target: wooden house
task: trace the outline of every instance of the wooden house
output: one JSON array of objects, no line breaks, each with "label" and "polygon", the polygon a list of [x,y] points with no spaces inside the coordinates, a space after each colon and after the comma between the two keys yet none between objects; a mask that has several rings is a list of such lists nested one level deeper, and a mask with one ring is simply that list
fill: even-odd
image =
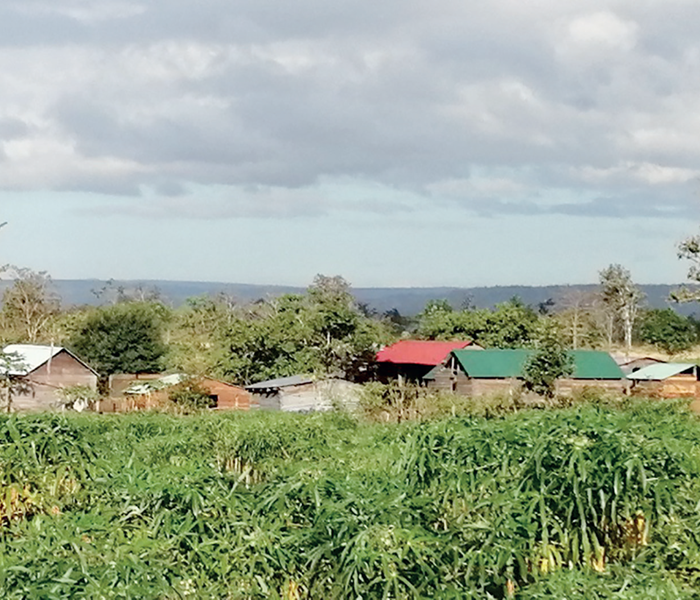
[{"label": "wooden house", "polygon": [[78,386],[83,386],[97,391],[98,373],[68,349],[58,346],[19,344],[5,346],[3,352],[13,357],[16,367],[10,369],[9,375],[22,384],[22,392],[14,396],[12,403],[12,410],[25,411],[50,410],[58,407],[61,400],[60,389]]},{"label": "wooden house", "polygon": [[353,409],[358,403],[361,386],[345,380],[334,378],[318,379],[305,375],[295,375],[261,382],[246,386],[246,390],[251,394],[252,402],[261,409],[272,410],[279,410],[287,412],[308,412],[329,410],[336,407]]},{"label": "wooden house", "polygon": [[689,397],[700,397],[700,393],[698,379],[699,373],[697,364],[687,363],[662,363],[648,365],[626,376],[632,383],[631,392],[636,395],[664,398]]},{"label": "wooden house", "polygon": [[453,350],[474,349],[482,348],[468,341],[402,340],[380,350],[376,357],[377,377],[380,381],[387,382],[391,380],[399,379],[416,383],[421,383],[425,375],[438,365],[444,363]]},{"label": "wooden house", "polygon": [[[452,351],[448,360],[443,364],[436,367],[423,378],[427,386],[433,389],[450,391],[467,396],[478,396],[513,391],[521,388],[525,364],[534,351],[523,349],[493,349],[476,352],[461,350]],[[608,353],[596,351],[578,350],[570,352],[575,366],[572,376],[556,381],[556,391],[560,393],[568,393],[584,387],[601,387],[622,393],[626,390],[627,382],[623,373]]]}]

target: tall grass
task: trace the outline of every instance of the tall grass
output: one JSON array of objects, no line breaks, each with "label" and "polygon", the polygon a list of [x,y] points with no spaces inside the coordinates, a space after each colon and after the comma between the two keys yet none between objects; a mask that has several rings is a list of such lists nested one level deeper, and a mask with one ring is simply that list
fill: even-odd
[{"label": "tall grass", "polygon": [[502,418],[460,417],[396,424],[366,424],[340,414],[299,416],[278,414],[172,416],[155,414],[0,417],[0,509],[0,596],[6,598],[399,598],[691,597],[700,571],[700,454],[700,424],[678,404],[639,403],[620,408],[592,403],[556,411],[526,410]]}]

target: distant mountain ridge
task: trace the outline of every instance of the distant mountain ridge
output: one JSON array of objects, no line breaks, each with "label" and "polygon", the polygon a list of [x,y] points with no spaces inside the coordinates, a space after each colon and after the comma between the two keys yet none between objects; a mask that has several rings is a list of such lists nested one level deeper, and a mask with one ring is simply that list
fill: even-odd
[{"label": "distant mountain ridge", "polygon": [[[517,296],[524,302],[535,307],[551,299],[556,301],[566,294],[575,291],[595,291],[597,285],[578,285],[461,287],[391,288],[353,288],[353,292],[358,300],[380,313],[394,309],[407,316],[418,314],[430,299],[445,299],[456,309],[468,304],[477,307],[489,307]],[[106,300],[99,297],[99,292],[110,282],[113,289],[120,286],[127,290],[141,289],[145,291],[158,290],[162,297],[176,306],[181,305],[187,298],[222,293],[229,294],[241,302],[248,302],[263,298],[273,297],[288,293],[303,293],[306,287],[209,282],[199,282],[151,280],[54,280],[53,283],[65,306],[76,305],[98,305]],[[663,308],[671,305],[668,300],[669,294],[680,285],[651,284],[639,286],[646,295],[645,302],[648,307]],[[673,305],[681,314],[700,314],[700,307],[696,302],[682,305]],[[12,281],[0,281],[0,292],[12,285]]]}]

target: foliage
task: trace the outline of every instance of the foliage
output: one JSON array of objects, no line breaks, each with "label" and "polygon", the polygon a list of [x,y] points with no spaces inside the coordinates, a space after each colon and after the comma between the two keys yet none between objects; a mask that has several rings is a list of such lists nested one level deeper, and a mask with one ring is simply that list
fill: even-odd
[{"label": "foliage", "polygon": [[526,362],[523,368],[523,378],[525,388],[545,397],[550,398],[554,396],[556,380],[572,375],[574,367],[573,358],[561,341],[559,331],[554,323],[544,328],[536,349]]},{"label": "foliage", "polygon": [[166,365],[169,369],[196,375],[203,375],[213,372],[217,363],[217,351],[219,343],[228,328],[234,324],[241,309],[232,298],[224,294],[213,296],[194,297],[187,300],[184,305],[173,313],[173,317],[168,324],[168,350],[166,358]]},{"label": "foliage", "polygon": [[506,302],[499,304],[492,310],[468,308],[458,311],[453,310],[447,301],[430,301],[419,316],[418,333],[422,338],[443,340],[458,339],[470,339],[483,346],[494,348],[511,348],[526,347],[533,344],[542,318],[537,312],[516,297]]},{"label": "foliage", "polygon": [[342,278],[318,276],[305,295],[289,294],[242,309],[232,316],[221,336],[219,347],[218,374],[226,379],[240,383],[249,383],[276,377],[304,373],[339,373],[349,377],[358,377],[367,371],[381,342],[392,338],[385,324],[364,315],[351,295],[349,285]]},{"label": "foliage", "polygon": [[27,367],[22,358],[19,354],[10,352],[0,352],[0,404],[5,412],[11,412],[14,397],[20,395],[31,393],[31,388],[24,378],[17,377],[17,374],[25,371]]},{"label": "foliage", "polygon": [[652,309],[645,312],[642,318],[640,329],[640,337],[642,341],[653,345],[667,353],[674,354],[688,350],[697,342],[697,330],[694,323],[691,319],[680,315],[670,308],[664,309]]},{"label": "foliage", "polygon": [[177,418],[161,414],[0,416],[0,479],[5,492],[0,499],[0,595],[4,598],[300,598],[640,598],[690,598],[696,593],[700,547],[696,505],[700,489],[700,424],[678,405],[638,403],[619,410],[591,404],[558,411],[525,411],[498,419],[459,418],[394,425],[362,425],[343,415],[235,414],[207,413]]},{"label": "foliage", "polygon": [[166,349],[163,339],[164,324],[169,314],[168,309],[162,305],[148,302],[128,302],[105,307],[95,308],[88,313],[84,321],[68,340],[67,345],[101,374],[159,372]]},{"label": "foliage", "polygon": [[57,393],[60,398],[59,406],[60,408],[76,410],[79,412],[93,406],[99,399],[99,393],[94,389],[88,386],[80,385],[76,385],[58,389]]},{"label": "foliage", "polygon": [[168,399],[184,411],[190,411],[216,407],[216,402],[211,396],[210,391],[195,379],[189,379],[169,388],[168,395]]},{"label": "foliage", "polygon": [[40,341],[46,341],[50,334],[49,330],[51,321],[60,311],[60,299],[53,289],[50,276],[45,272],[36,272],[28,268],[7,265],[2,268],[2,273],[9,273],[14,280],[12,285],[3,294],[0,318],[7,336],[18,342],[36,343]]},{"label": "foliage", "polygon": [[[678,254],[678,258],[690,261],[690,265],[687,274],[687,279],[694,284],[700,283],[700,235],[695,235],[687,238],[680,243],[677,248]],[[700,290],[694,287],[685,286],[671,292],[671,298],[678,302],[691,302],[700,300]]]}]

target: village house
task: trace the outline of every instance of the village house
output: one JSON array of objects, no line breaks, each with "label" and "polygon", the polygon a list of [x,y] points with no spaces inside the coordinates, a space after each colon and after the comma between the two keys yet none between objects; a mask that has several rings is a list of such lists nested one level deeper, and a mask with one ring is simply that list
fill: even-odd
[{"label": "village house", "polygon": [[296,375],[261,382],[249,385],[245,389],[251,393],[252,403],[263,409],[290,412],[308,412],[329,410],[337,407],[351,409],[358,405],[361,385],[337,378],[316,379],[307,375]]},{"label": "village house", "polygon": [[386,382],[397,379],[418,383],[422,381],[425,375],[438,365],[443,364],[453,350],[474,349],[474,350],[482,348],[469,341],[401,340],[380,350],[376,356],[377,378],[381,381]]},{"label": "village house", "polygon": [[686,397],[700,397],[698,379],[698,365],[690,363],[659,363],[646,366],[627,375],[632,384],[631,392],[636,395],[641,395],[649,397],[669,398]]},{"label": "village house", "polygon": [[17,380],[21,393],[16,394],[12,401],[12,410],[21,411],[29,411],[48,410],[58,408],[62,398],[59,390],[76,386],[82,386],[97,391],[98,373],[65,347],[58,346],[19,344],[5,346],[3,352],[13,357],[15,366],[10,368],[9,375]]},{"label": "village house", "polygon": [[[522,385],[523,369],[533,351],[524,349],[493,349],[476,352],[465,350],[452,351],[447,361],[431,370],[424,378],[428,387],[437,390],[452,391],[462,395],[473,396],[487,395],[519,389]],[[627,387],[627,381],[622,371],[609,354],[605,352],[585,350],[577,350],[570,353],[574,363],[572,376],[556,381],[557,392],[566,393],[585,387],[600,387],[623,393]]]}]

